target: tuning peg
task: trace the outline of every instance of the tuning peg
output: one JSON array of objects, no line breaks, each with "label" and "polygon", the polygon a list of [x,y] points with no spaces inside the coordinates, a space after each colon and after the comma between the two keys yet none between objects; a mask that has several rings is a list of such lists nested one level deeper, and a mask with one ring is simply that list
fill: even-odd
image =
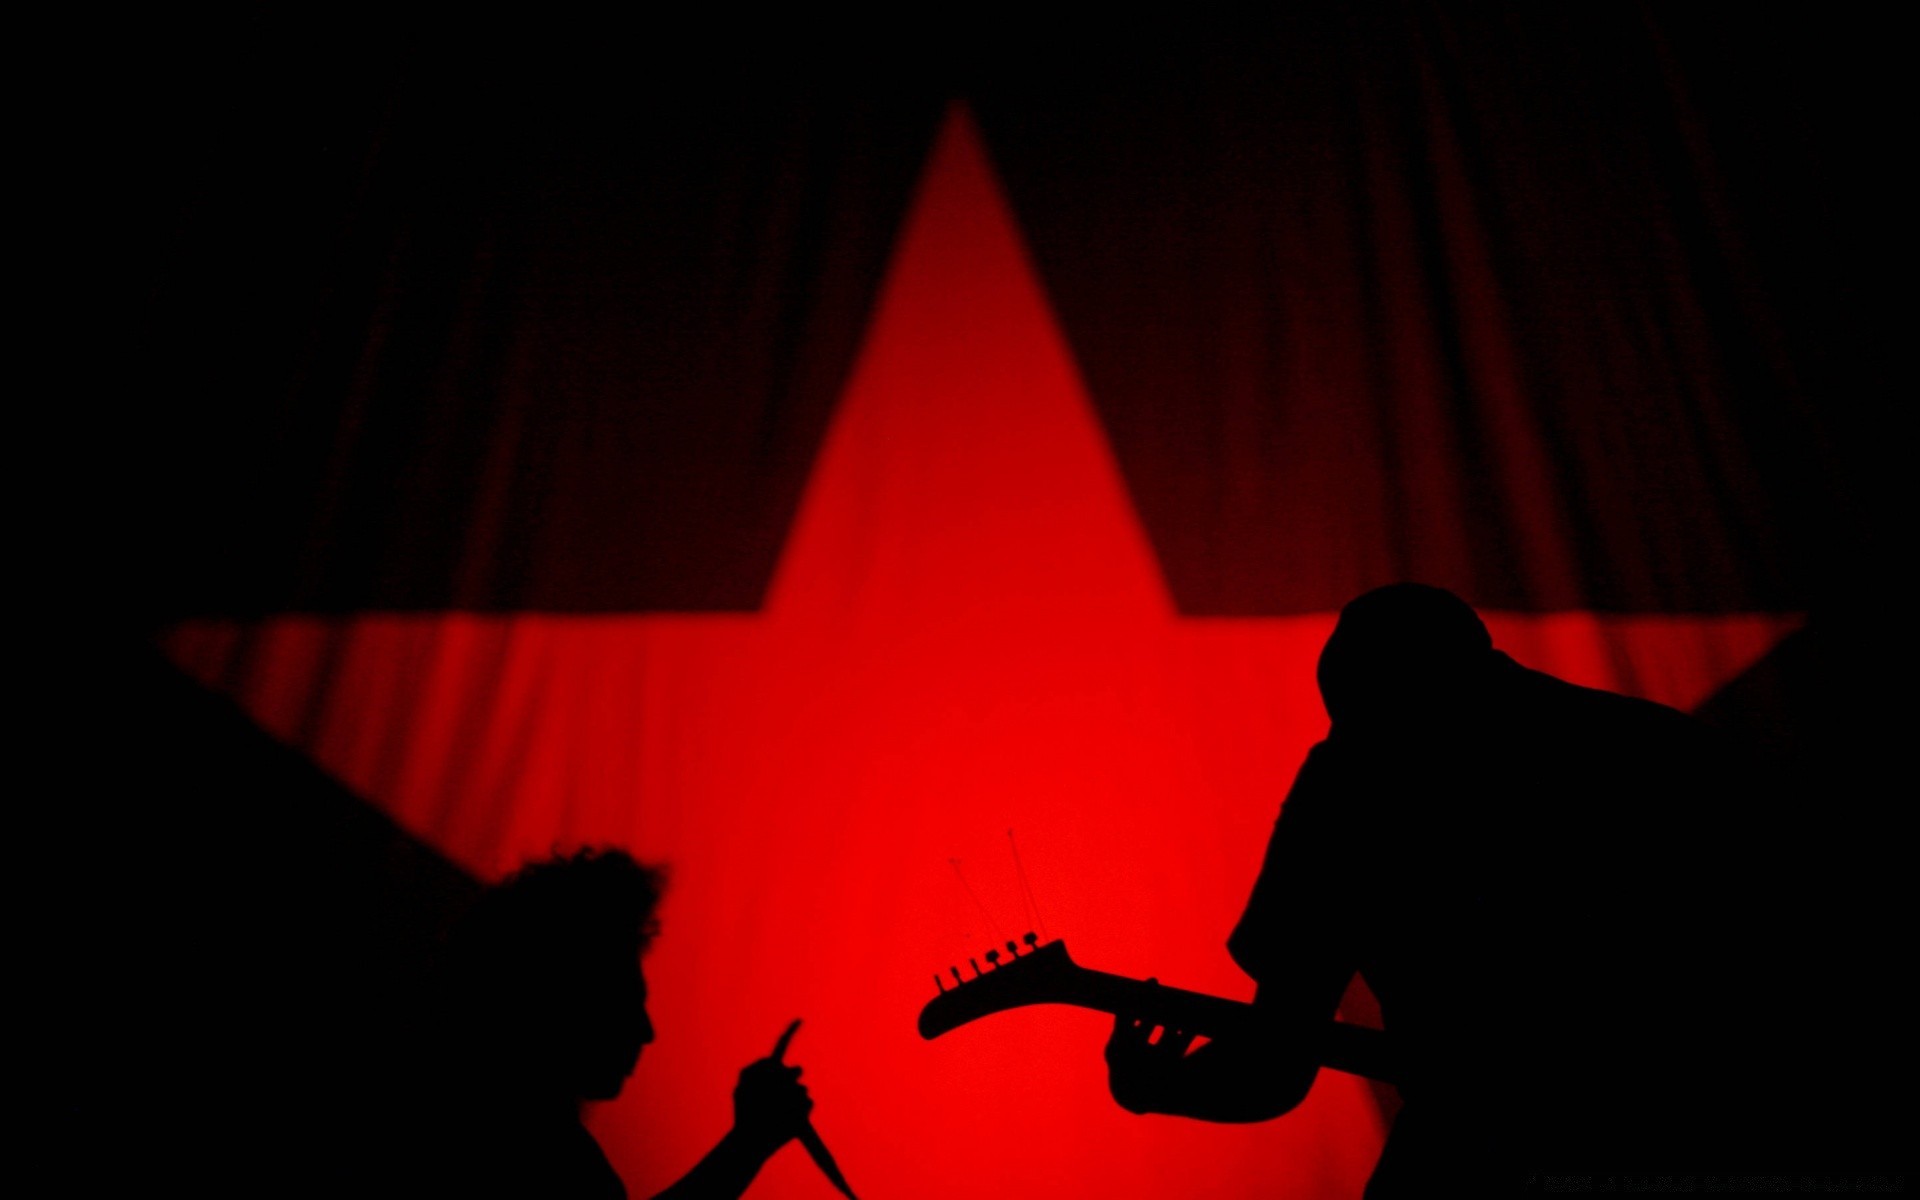
[{"label": "tuning peg", "polygon": [[963,984],[964,980],[956,966],[950,967],[950,971],[957,985]]},{"label": "tuning peg", "polygon": [[1011,939],[1006,942],[1006,947],[1009,952],[1010,956],[1018,958],[1019,953],[1018,944]]},{"label": "tuning peg", "polygon": [[969,960],[976,978],[983,974],[980,967],[977,959],[970,957]]},{"label": "tuning peg", "polygon": [[1022,940],[1031,949],[1037,948],[1039,939],[1036,933],[1029,931],[1024,936]]},{"label": "tuning peg", "polygon": [[989,965],[989,970],[997,968],[1001,956],[999,950],[994,949],[988,951],[985,956]]},{"label": "tuning peg", "polygon": [[944,982],[936,972],[934,976],[939,993],[943,994],[946,990]]}]

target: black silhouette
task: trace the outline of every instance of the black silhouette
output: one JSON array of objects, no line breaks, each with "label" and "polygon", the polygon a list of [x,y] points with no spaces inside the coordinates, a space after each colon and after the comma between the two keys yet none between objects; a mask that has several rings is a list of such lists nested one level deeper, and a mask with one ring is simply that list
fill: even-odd
[{"label": "black silhouette", "polygon": [[[1027,933],[1025,952],[1017,941],[1006,941],[1006,953],[987,951],[988,968],[979,970],[977,957],[969,960],[976,973],[969,979],[953,966],[951,987],[936,976],[938,993],[922,1010],[917,1023],[921,1036],[930,1040],[959,1027],[994,1014],[1033,1005],[1058,1004],[1125,1016],[1134,1024],[1178,1030],[1184,1037],[1237,1038],[1260,1032],[1263,1014],[1252,1004],[1084,968],[1072,961],[1062,939],[1041,944],[1036,933]],[[1377,1028],[1339,1021],[1325,1023],[1306,1049],[1318,1064],[1388,1083],[1399,1078],[1389,1038]]]},{"label": "black silhouette", "polygon": [[1402,1106],[1366,1194],[1371,1198],[1511,1191],[1530,1173],[1756,1169],[1795,1122],[1807,1079],[1775,981],[1761,976],[1789,922],[1760,839],[1777,821],[1763,781],[1716,731],[1669,707],[1569,685],[1498,654],[1477,614],[1448,592],[1408,583],[1371,592],[1348,604],[1319,661],[1319,683],[1333,727],[1300,768],[1229,950],[1258,984],[1259,1025],[1190,1051],[1192,1032],[1173,1028],[1151,1043],[1154,1021],[1122,1015],[1107,1049],[1113,1095],[1125,1108],[1223,1121],[1268,1120],[1297,1106],[1316,1077],[1311,1032],[1326,1025],[1356,971],[1374,992],[1397,1059]]},{"label": "black silhouette", "polygon": [[[582,1104],[618,1096],[646,1045],[654,1040],[641,957],[652,937],[663,877],[619,850],[590,851],[528,866],[485,893],[451,939],[425,1037],[431,1048],[417,1113],[401,1115],[374,1187],[389,1194],[521,1197],[625,1197],[625,1188],[581,1120]],[[811,1100],[783,1056],[797,1021],[770,1056],[744,1068],[734,1093],[735,1125],[685,1177],[661,1194],[661,1200],[704,1200],[742,1195],[768,1157],[790,1140],[808,1135]]]}]

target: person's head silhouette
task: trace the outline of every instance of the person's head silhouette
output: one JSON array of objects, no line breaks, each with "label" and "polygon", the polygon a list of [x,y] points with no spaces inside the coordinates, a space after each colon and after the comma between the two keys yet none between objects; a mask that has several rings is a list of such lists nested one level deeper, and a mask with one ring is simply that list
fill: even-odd
[{"label": "person's head silhouette", "polygon": [[1401,583],[1369,591],[1347,604],[1321,655],[1317,675],[1324,704],[1336,727],[1396,726],[1444,721],[1476,692],[1495,659],[1489,632],[1471,607],[1449,592],[1421,584]]},{"label": "person's head silhouette", "polygon": [[450,946],[450,1000],[464,1017],[460,1032],[475,1063],[519,1090],[557,1101],[609,1099],[618,1094],[654,1033],[646,1007],[646,985],[639,960],[655,930],[654,914],[664,885],[661,873],[619,850],[587,850],[527,866],[488,891],[456,931]]}]

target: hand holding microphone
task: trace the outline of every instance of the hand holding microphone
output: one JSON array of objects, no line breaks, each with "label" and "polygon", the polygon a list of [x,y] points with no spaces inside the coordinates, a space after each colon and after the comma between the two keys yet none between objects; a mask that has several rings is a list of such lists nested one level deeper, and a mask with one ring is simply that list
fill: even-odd
[{"label": "hand holding microphone", "polygon": [[813,1104],[804,1086],[799,1083],[801,1068],[785,1064],[784,1056],[802,1021],[795,1019],[780,1036],[770,1057],[752,1063],[743,1070],[734,1094],[735,1126],[740,1135],[764,1146],[769,1154],[790,1139],[798,1139],[830,1182],[850,1200],[855,1200],[853,1191],[809,1119]]}]

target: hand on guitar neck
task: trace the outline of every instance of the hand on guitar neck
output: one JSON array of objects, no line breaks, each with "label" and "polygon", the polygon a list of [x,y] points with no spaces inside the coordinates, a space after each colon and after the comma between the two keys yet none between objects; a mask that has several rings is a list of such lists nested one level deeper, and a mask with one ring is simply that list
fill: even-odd
[{"label": "hand on guitar neck", "polygon": [[[1134,1114],[1169,1114],[1227,1123],[1245,1123],[1274,1119],[1295,1107],[1309,1091],[1320,1064],[1304,1038],[1269,1037],[1249,1026],[1227,1032],[1225,1044],[1213,1039],[1193,1050],[1198,1033],[1174,1026],[1157,1025],[1152,1017],[1122,1012],[1117,1017],[1105,1051],[1110,1093],[1117,1104]],[[1145,986],[1155,988],[1158,980],[1148,979]]]},{"label": "hand on guitar neck", "polygon": [[[1175,1110],[1185,1106],[1174,1100],[1184,1090],[1191,1067],[1187,1056],[1198,1034],[1170,1027],[1159,1027],[1159,1038],[1153,1037],[1156,1027],[1149,1019],[1128,1012],[1116,1015],[1114,1029],[1105,1049],[1111,1095],[1121,1107],[1137,1114]],[[1157,986],[1157,979],[1149,978],[1146,982],[1149,987]]]}]

